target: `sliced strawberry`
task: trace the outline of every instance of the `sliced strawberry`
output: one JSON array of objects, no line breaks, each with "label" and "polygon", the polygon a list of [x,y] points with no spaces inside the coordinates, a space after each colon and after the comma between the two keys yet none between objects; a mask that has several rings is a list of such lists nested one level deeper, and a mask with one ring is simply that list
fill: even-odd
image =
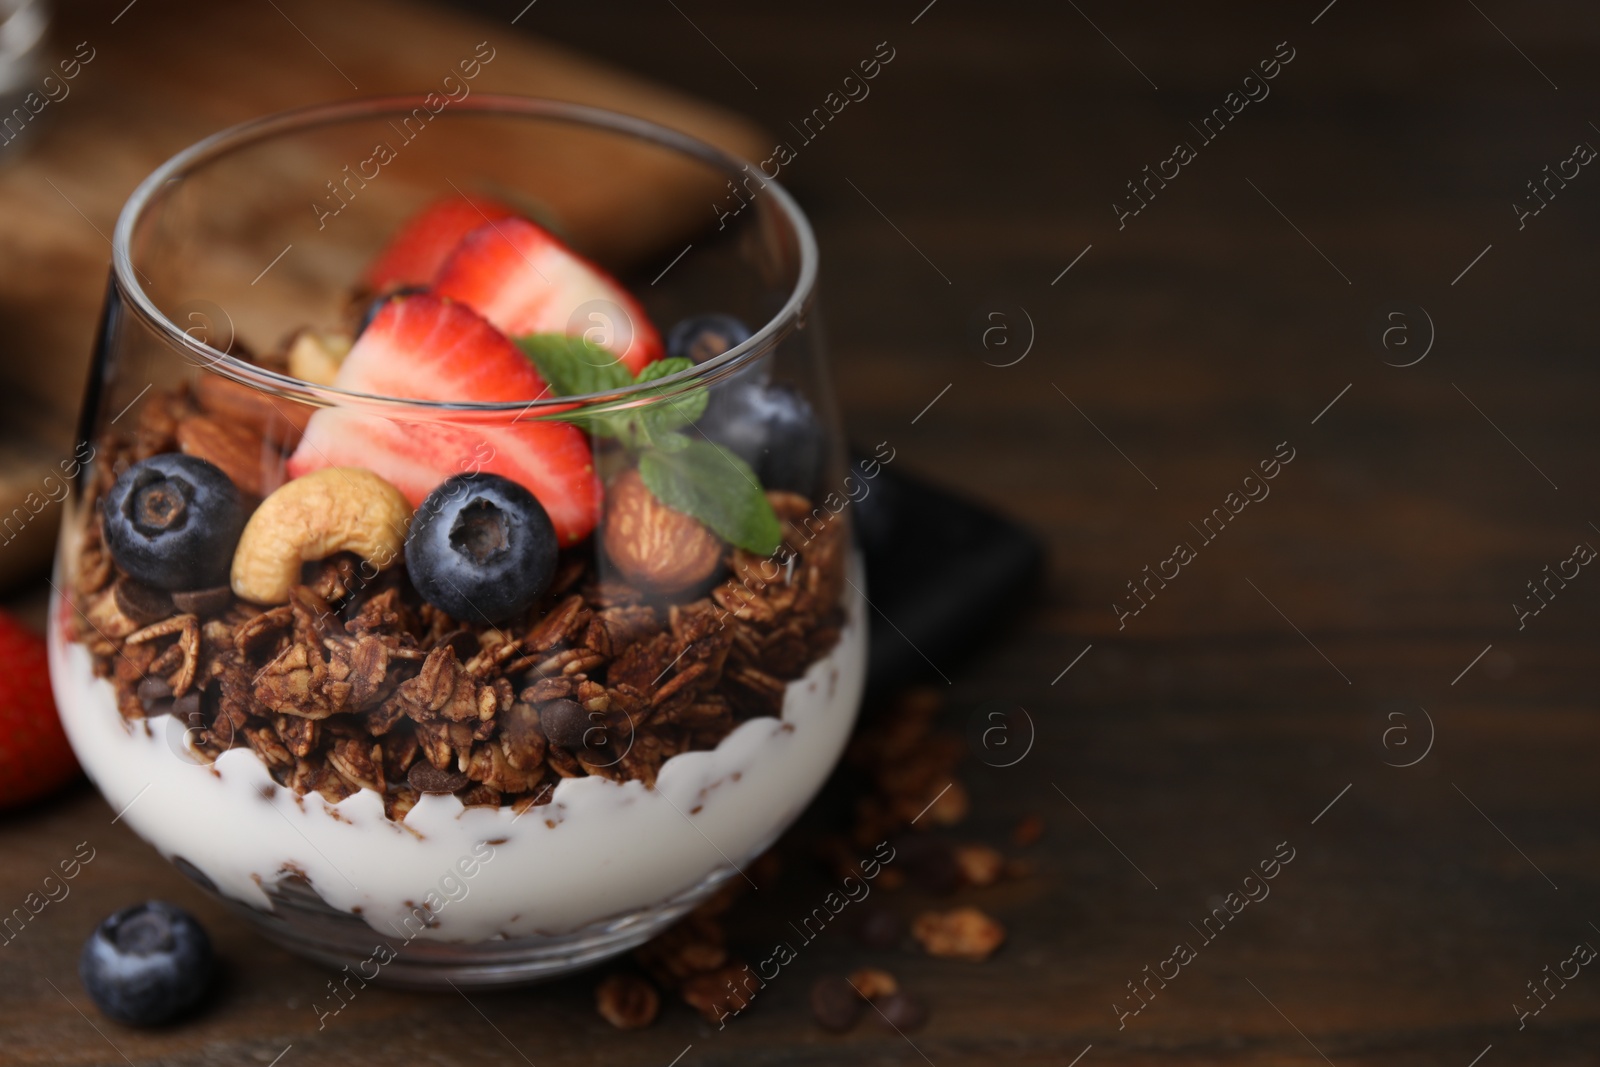
[{"label": "sliced strawberry", "polygon": [[[368,468],[396,485],[415,506],[448,477],[464,472],[487,471],[508,477],[529,489],[548,511],[562,545],[575,544],[590,533],[597,521],[602,491],[586,435],[571,424],[533,421],[499,425],[386,418],[364,411],[328,407],[314,414],[287,468],[295,477],[323,467],[353,465]],[[530,401],[544,395],[546,386],[528,359],[505,336],[465,305],[429,294],[395,298],[384,305],[350,351],[333,382],[337,388],[398,398],[469,402]]]},{"label": "sliced strawberry", "polygon": [[509,206],[487,197],[454,195],[434,202],[413,217],[399,230],[369,267],[365,277],[366,285],[377,294],[402,285],[425,285],[429,283],[452,251],[466,234],[487,222],[506,218],[516,214]]},{"label": "sliced strawberry", "polygon": [[467,303],[511,337],[535,333],[569,333],[585,336],[617,353],[632,373],[662,356],[663,344],[653,324],[625,289],[600,268],[582,258],[546,230],[520,217],[483,224],[466,235],[442,266],[434,282],[435,292]]},{"label": "sliced strawberry", "polygon": [[0,612],[0,808],[11,808],[53,792],[80,773],[53,701],[44,640],[7,614]]}]

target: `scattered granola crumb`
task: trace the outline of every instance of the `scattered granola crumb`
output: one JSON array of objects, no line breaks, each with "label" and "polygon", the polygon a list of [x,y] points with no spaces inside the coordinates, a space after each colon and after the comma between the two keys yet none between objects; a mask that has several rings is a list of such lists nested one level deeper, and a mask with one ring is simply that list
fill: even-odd
[{"label": "scattered granola crumb", "polygon": [[977,908],[962,907],[945,911],[924,911],[913,920],[912,932],[927,953],[936,957],[980,961],[987,959],[1005,939],[1005,930],[1001,924]]},{"label": "scattered granola crumb", "polygon": [[892,975],[881,969],[869,967],[863,967],[851,972],[848,981],[860,995],[871,1002],[898,992],[898,983]]},{"label": "scattered granola crumb", "polygon": [[955,860],[960,870],[962,879],[966,884],[976,887],[989,886],[1001,878],[1006,861],[998,850],[983,844],[957,845],[954,850]]},{"label": "scattered granola crumb", "polygon": [[600,1015],[613,1026],[622,1030],[636,1030],[649,1026],[658,1015],[660,1003],[659,995],[653,984],[640,976],[627,973],[615,973],[603,980],[596,989],[596,1008]]},{"label": "scattered granola crumb", "polygon": [[1035,814],[1030,814],[1020,820],[1012,832],[1012,840],[1014,844],[1024,847],[1034,844],[1042,836],[1044,829],[1044,823],[1041,817]]},{"label": "scattered granola crumb", "polygon": [[680,993],[684,1001],[693,1008],[708,1022],[719,1023],[727,1016],[741,1012],[753,998],[758,981],[746,965],[730,963],[720,968],[698,975],[683,983]]},{"label": "scattered granola crumb", "polygon": [[722,968],[728,961],[724,932],[719,922],[706,915],[692,913],[635,951],[636,959],[651,977],[666,988],[677,988],[691,978]]},{"label": "scattered granola crumb", "polygon": [[931,803],[923,817],[936,826],[953,826],[964,820],[970,808],[970,798],[964,784],[959,781],[955,781]]}]

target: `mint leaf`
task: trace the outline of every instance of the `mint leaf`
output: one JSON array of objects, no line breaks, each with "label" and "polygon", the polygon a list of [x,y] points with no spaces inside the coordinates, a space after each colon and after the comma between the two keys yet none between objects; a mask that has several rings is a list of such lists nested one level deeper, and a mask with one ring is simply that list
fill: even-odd
[{"label": "mint leaf", "polygon": [[671,450],[653,449],[641,454],[638,470],[647,488],[667,506],[695,517],[726,541],[759,555],[769,555],[777,550],[782,536],[779,522],[750,466],[732,453],[712,443],[683,437],[684,444]]},{"label": "mint leaf", "polygon": [[632,384],[633,377],[616,354],[581,337],[556,333],[541,333],[517,337],[515,342],[534,364],[556,396],[573,396],[612,391]]},{"label": "mint leaf", "polygon": [[654,438],[651,443],[656,449],[674,452],[687,449],[695,440],[682,433],[667,433]]},{"label": "mint leaf", "polygon": [[[692,424],[704,414],[709,398],[707,390],[702,387],[688,390],[666,397],[637,410],[637,415],[647,436],[656,437]],[[693,361],[683,357],[664,358],[649,364],[640,371],[636,380],[640,384],[656,380],[694,367]],[[668,386],[659,389],[643,391],[645,396],[663,397],[668,391]]]},{"label": "mint leaf", "polygon": [[[646,366],[636,379],[614,353],[579,336],[551,333],[524,335],[514,339],[558,397],[614,391],[636,383],[651,382],[693,367],[693,361],[681,357],[659,360]],[[574,411],[558,416],[588,427],[594,434],[621,439],[629,448],[638,449],[658,440],[671,449],[676,443],[665,443],[674,431],[691,424],[703,415],[709,398],[705,388],[695,388],[668,396],[667,387],[642,391],[643,404],[596,411]]]}]

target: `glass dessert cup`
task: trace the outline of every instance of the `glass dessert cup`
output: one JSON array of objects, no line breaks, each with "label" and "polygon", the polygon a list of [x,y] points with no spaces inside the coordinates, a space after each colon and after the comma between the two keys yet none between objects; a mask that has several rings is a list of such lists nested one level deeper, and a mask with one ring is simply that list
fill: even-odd
[{"label": "glass dessert cup", "polygon": [[[82,466],[63,524],[49,637],[55,698],[78,758],[123,822],[280,945],[369,980],[424,987],[508,985],[566,972],[637,946],[734,878],[800,814],[835,765],[855,719],[866,669],[862,582],[848,527],[846,462],[812,306],[817,256],[809,225],[788,195],[719,151],[662,127],[595,109],[527,98],[429,95],[314,107],[233,128],[181,152],[142,183],[123,211],[76,458]],[[376,351],[363,330],[401,338],[407,315],[463,313],[431,294],[372,301],[355,283],[388,235],[430,201],[471,195],[509,204],[632,284],[633,300],[594,295],[558,309],[587,354],[624,351],[659,324],[714,310],[760,326],[731,348],[650,382],[511,398],[431,400],[288,373],[311,356]],[[417,554],[424,513],[473,552],[483,515],[511,519],[473,494],[493,475],[531,488],[553,539],[544,571],[525,561],[492,583]],[[703,197],[710,210],[679,216],[659,205]],[[478,366],[454,349],[433,373]],[[157,538],[142,557],[129,548],[130,530]],[[197,458],[220,480],[193,486]]]}]

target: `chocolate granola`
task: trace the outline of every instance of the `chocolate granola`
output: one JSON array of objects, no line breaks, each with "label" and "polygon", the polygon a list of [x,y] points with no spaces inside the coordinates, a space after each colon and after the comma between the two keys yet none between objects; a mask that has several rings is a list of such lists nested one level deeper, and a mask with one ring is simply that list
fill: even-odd
[{"label": "chocolate granola", "polygon": [[[101,501],[118,474],[140,459],[162,452],[227,447],[225,470],[251,472],[235,480],[246,493],[269,493],[282,478],[281,457],[298,433],[280,413],[265,412],[252,424],[244,396],[211,386],[196,396],[184,388],[153,396],[142,407],[136,430],[106,436],[85,492],[80,549],[72,589],[76,636],[92,654],[95,672],[113,683],[119,712],[129,720],[176,714],[188,725],[195,749],[208,758],[247,745],[284,787],[337,802],[366,787],[383,795],[388,817],[401,820],[423,793],[452,793],[468,806],[510,806],[519,812],[547,802],[560,779],[592,775],[653,786],[663,761],[682,752],[713,748],[743,720],[780,714],[786,686],[831,650],[840,636],[848,538],[842,523],[794,493],[767,493],[786,533],[785,566],[729,546],[709,590],[661,598],[600,571],[592,541],[564,553],[551,588],[525,616],[495,627],[454,620],[416,596],[400,562],[373,577],[348,553],[305,565],[287,604],[265,607],[239,599],[226,587],[172,594],[149,589],[119,571],[103,543]],[[230,426],[226,439],[211,432],[221,422]]]}]

